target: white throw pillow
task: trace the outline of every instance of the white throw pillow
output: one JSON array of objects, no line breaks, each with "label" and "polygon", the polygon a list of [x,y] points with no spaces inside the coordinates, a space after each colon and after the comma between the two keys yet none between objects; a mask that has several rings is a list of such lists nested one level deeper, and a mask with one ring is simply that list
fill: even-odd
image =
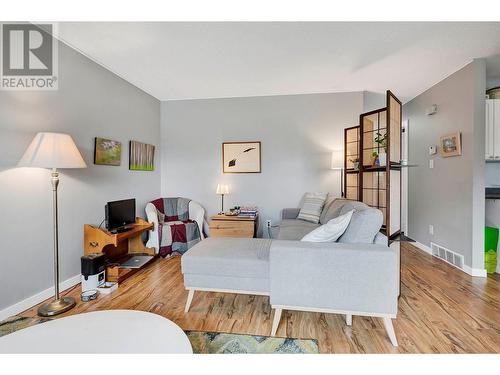
[{"label": "white throw pillow", "polygon": [[352,216],[355,210],[352,210],[342,215],[332,219],[325,224],[317,228],[303,237],[300,241],[311,242],[335,242],[344,233],[348,226]]}]

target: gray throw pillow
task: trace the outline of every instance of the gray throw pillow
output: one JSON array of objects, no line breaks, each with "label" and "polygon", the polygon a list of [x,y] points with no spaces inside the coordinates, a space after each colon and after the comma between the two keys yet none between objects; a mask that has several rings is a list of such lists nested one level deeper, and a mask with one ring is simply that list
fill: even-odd
[{"label": "gray throw pillow", "polygon": [[381,229],[383,222],[383,215],[380,210],[366,206],[365,208],[355,207],[351,204],[345,204],[340,213],[341,215],[353,209],[355,209],[348,227],[342,236],[338,240],[339,243],[373,243],[376,235]]},{"label": "gray throw pillow", "polygon": [[350,204],[351,209],[364,208],[368,206],[361,202],[349,200],[342,198],[335,198],[327,207],[326,203],[320,218],[320,223],[325,224],[334,218],[339,216],[341,211],[346,204]]}]

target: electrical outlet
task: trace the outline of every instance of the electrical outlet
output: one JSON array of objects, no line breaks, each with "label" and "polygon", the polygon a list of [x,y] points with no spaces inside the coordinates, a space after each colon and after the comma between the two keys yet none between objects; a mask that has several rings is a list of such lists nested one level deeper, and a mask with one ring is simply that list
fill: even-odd
[{"label": "electrical outlet", "polygon": [[434,159],[430,159],[429,162],[429,168],[432,169],[434,168]]},{"label": "electrical outlet", "polygon": [[429,226],[429,233],[430,235],[434,235],[434,228],[432,224],[430,225]]},{"label": "electrical outlet", "polygon": [[266,226],[268,227],[271,227],[272,223],[271,220],[267,220],[266,222]]}]

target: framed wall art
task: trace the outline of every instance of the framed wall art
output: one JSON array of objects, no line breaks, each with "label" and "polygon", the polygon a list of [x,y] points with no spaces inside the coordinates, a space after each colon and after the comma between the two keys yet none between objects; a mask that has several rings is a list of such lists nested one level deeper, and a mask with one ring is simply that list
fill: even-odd
[{"label": "framed wall art", "polygon": [[261,173],[261,141],[256,141],[254,142],[224,142],[222,145],[222,151],[223,173]]},{"label": "framed wall art", "polygon": [[129,148],[129,170],[144,171],[154,171],[154,158],[155,146],[153,145],[140,142],[136,141],[130,141]]},{"label": "framed wall art", "polygon": [[98,137],[95,137],[94,148],[94,164],[99,165],[121,166],[121,142],[116,141]]},{"label": "framed wall art", "polygon": [[460,131],[455,133],[445,135],[440,138],[440,153],[442,157],[460,156],[462,154],[461,135]]}]

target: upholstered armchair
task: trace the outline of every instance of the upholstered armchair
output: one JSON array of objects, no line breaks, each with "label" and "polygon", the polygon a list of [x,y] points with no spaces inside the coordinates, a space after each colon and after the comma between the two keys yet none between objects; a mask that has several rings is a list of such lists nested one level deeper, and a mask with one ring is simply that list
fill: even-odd
[{"label": "upholstered armchair", "polygon": [[149,231],[149,237],[146,246],[155,248],[155,252],[164,257],[177,254],[182,255],[187,249],[205,238],[204,232],[209,227],[205,220],[205,210],[199,203],[185,198],[159,198],[147,204],[145,209],[148,222],[155,224],[153,230]]}]

